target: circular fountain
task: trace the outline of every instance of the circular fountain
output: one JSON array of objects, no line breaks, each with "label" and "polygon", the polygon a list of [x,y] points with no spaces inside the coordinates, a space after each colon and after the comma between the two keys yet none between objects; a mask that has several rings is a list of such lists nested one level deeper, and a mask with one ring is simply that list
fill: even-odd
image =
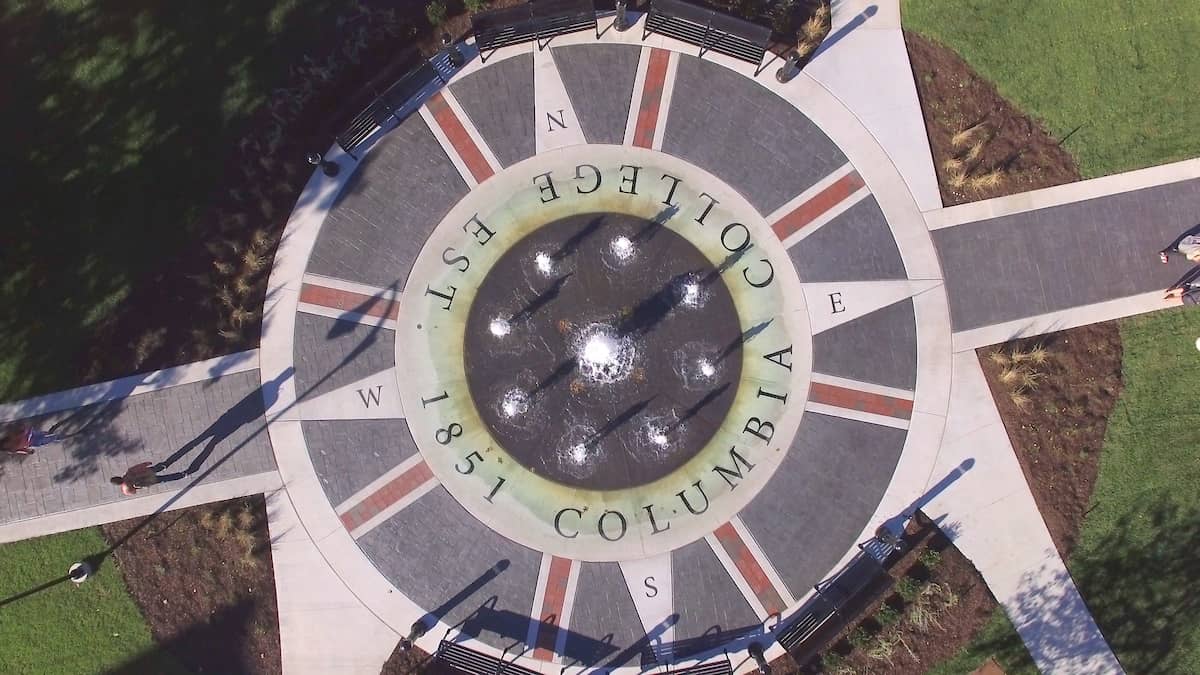
[{"label": "circular fountain", "polygon": [[470,307],[465,330],[464,369],[473,401],[491,435],[513,458],[534,473],[566,486],[603,490],[629,488],[659,480],[683,465],[709,442],[734,401],[742,367],[741,330],[732,295],[710,261],[686,238],[650,220],[621,214],[589,213],[559,219],[533,231],[508,249],[487,272]]}]

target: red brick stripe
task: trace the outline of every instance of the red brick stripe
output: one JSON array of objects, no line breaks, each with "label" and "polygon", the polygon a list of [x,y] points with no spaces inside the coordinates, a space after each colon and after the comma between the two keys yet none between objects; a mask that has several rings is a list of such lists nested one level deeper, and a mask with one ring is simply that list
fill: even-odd
[{"label": "red brick stripe", "polygon": [[782,614],[786,607],[782,598],[777,590],[767,577],[765,571],[731,523],[727,522],[715,530],[714,534],[741,574],[766,610],[768,614]]},{"label": "red brick stripe", "polygon": [[639,107],[632,145],[651,149],[658,122],[670,53],[666,50],[651,48],[641,100]]},{"label": "red brick stripe", "polygon": [[809,401],[847,409],[876,414],[901,419],[910,420],[914,402],[909,400],[821,383],[813,382],[810,388]]},{"label": "red brick stripe", "polygon": [[438,92],[427,101],[426,105],[438,125],[477,182],[482,183],[494,173],[484,156],[452,109],[448,105],[442,93]]},{"label": "red brick stripe", "polygon": [[345,527],[351,531],[365,523],[433,478],[432,472],[424,460],[420,462],[386,484],[341,515],[341,519]]},{"label": "red brick stripe", "polygon": [[547,578],[535,647],[534,658],[547,661],[552,660],[557,636],[562,620],[562,613],[565,607],[567,588],[571,564],[569,559],[554,556],[550,563]]},{"label": "red brick stripe", "polygon": [[359,293],[304,283],[300,295],[301,302],[357,313],[364,315],[395,320],[398,315],[399,304],[396,300],[386,300],[382,297],[365,295]]},{"label": "red brick stripe", "polygon": [[780,240],[784,240],[839,204],[865,185],[864,181],[858,173],[853,171],[837,180],[786,215],[772,226]]}]

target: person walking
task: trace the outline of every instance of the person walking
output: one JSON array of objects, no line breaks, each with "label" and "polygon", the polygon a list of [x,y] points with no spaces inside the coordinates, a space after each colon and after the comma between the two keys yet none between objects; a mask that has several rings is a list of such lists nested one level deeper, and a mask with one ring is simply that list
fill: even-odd
[{"label": "person walking", "polygon": [[1200,262],[1200,223],[1178,237],[1175,241],[1159,252],[1160,261],[1165,264],[1168,262],[1170,253],[1182,253],[1186,259],[1193,262]]},{"label": "person walking", "polygon": [[140,463],[129,468],[124,476],[113,476],[109,481],[120,487],[123,494],[130,496],[135,495],[138,489],[148,487],[156,484],[160,481],[157,472],[160,467],[147,461]]},{"label": "person walking", "polygon": [[1192,268],[1170,287],[1166,291],[1164,299],[1179,298],[1183,305],[1195,305],[1200,304],[1200,265]]},{"label": "person walking", "polygon": [[43,431],[28,423],[21,423],[9,429],[0,443],[0,447],[6,452],[17,455],[25,455],[32,454],[36,448],[62,441],[62,436],[53,432]]}]

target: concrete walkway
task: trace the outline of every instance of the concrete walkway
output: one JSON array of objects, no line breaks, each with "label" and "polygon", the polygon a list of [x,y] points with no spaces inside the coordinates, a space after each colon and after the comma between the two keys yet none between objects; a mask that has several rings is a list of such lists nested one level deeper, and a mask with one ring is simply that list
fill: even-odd
[{"label": "concrete walkway", "polygon": [[[0,542],[22,539],[208,502],[278,489],[281,484],[265,429],[263,398],[257,367],[257,350],[108,382],[0,406],[0,423],[24,420],[65,435],[65,441],[37,449],[33,455],[0,457]],[[163,473],[192,472],[189,476],[139,491],[138,497],[125,497],[108,479],[143,461],[170,463]]]}]

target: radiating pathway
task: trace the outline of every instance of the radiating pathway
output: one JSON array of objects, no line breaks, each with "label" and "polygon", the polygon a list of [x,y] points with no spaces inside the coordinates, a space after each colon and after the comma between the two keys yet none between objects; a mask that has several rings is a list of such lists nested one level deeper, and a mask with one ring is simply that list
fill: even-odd
[{"label": "radiating pathway", "polygon": [[[64,442],[46,446],[27,456],[0,455],[0,543],[153,513],[163,508],[174,508],[269,491],[281,486],[265,427],[263,390],[260,385],[257,350],[85,387],[0,406],[0,423],[24,419],[66,435]],[[125,497],[108,479],[143,461],[161,462],[183,452],[163,473],[182,472],[195,465],[192,476],[144,489],[135,497]]]}]

